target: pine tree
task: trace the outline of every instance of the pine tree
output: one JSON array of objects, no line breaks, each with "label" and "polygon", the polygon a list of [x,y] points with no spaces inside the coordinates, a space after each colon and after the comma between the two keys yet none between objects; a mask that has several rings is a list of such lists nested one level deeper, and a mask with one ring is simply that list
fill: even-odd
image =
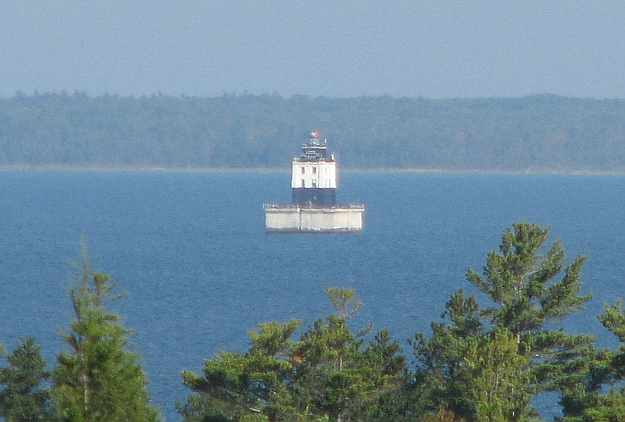
[{"label": "pine tree", "polygon": [[[559,389],[575,377],[575,370],[584,364],[592,344],[591,337],[569,335],[562,330],[548,328],[550,322],[555,322],[579,309],[590,297],[580,295],[583,258],[578,256],[570,265],[565,265],[565,253],[558,241],[543,254],[549,231],[533,224],[515,224],[503,234],[499,250],[489,253],[481,276],[471,269],[467,273],[467,280],[481,291],[488,300],[482,308],[473,297],[467,297],[460,291],[451,296],[443,316],[447,322],[432,324],[432,338],[416,335],[413,345],[418,364],[414,394],[420,394],[419,410],[433,414],[442,409],[448,409],[458,416],[470,420],[526,420],[537,415],[531,407],[531,396],[542,391]],[[497,379],[497,388],[493,389],[492,380]]]},{"label": "pine tree", "polygon": [[588,336],[570,335],[559,329],[548,328],[548,323],[557,322],[581,308],[592,297],[580,294],[581,286],[581,273],[585,257],[576,257],[569,265],[565,265],[565,253],[559,241],[555,243],[542,255],[550,231],[537,225],[524,223],[516,224],[504,232],[498,252],[489,252],[482,277],[472,270],[467,271],[467,280],[481,290],[494,304],[481,310],[481,314],[490,325],[507,330],[516,337],[520,353],[531,359],[532,369],[537,391],[556,389],[565,381],[570,368],[576,367],[586,350],[594,340]]},{"label": "pine tree", "polygon": [[418,334],[412,344],[418,364],[415,386],[413,412],[429,420],[454,416],[455,420],[500,422],[498,421],[525,421],[533,415],[530,403],[533,391],[529,359],[519,353],[516,337],[504,328],[489,330],[480,320],[480,310],[474,298],[468,297],[461,291],[452,295],[442,316],[448,322],[432,324],[432,335],[430,339]]},{"label": "pine tree", "polygon": [[279,414],[292,412],[291,399],[284,387],[293,371],[293,365],[290,358],[293,342],[291,337],[299,325],[299,320],[285,323],[272,322],[260,324],[258,330],[250,333],[251,348],[247,353],[224,352],[205,362],[202,377],[188,371],[182,372],[183,382],[193,393],[184,404],[178,406],[180,412],[187,421],[231,421],[256,417],[260,414],[274,418]]},{"label": "pine tree", "polygon": [[479,421],[500,422],[527,420],[528,415],[527,408],[532,396],[531,385],[532,381],[529,369],[529,358],[518,353],[518,344],[515,338],[505,329],[500,329],[487,336],[469,338],[464,358],[464,366],[458,378],[464,381],[465,392],[469,401],[475,403],[475,419]]},{"label": "pine tree", "polygon": [[377,405],[403,384],[405,364],[398,344],[392,340],[386,331],[380,331],[365,348],[363,337],[369,330],[354,333],[347,322],[360,310],[361,303],[353,290],[339,289],[328,289],[327,293],[336,313],[317,321],[296,340],[292,338],[300,324],[299,320],[283,323],[272,322],[260,324],[258,329],[250,334],[250,349],[244,353],[224,352],[205,362],[202,377],[187,371],[183,373],[183,382],[193,392],[183,405],[179,405],[179,410],[187,422],[261,420],[310,422],[383,420],[387,413],[374,411]]},{"label": "pine tree", "polygon": [[364,338],[371,332],[371,325],[357,331],[352,330],[350,322],[358,313],[362,307],[362,303],[353,289],[329,288],[326,293],[334,309],[334,314],[324,319],[315,321],[312,327],[303,334],[295,349],[295,355],[300,363],[297,367],[293,389],[300,402],[298,407],[310,409],[313,414],[326,416],[332,421],[351,421],[384,420],[391,409],[377,407],[388,403],[388,397],[400,389],[405,379],[405,362],[398,343],[392,340],[386,330],[379,331],[368,345]]},{"label": "pine tree", "polygon": [[62,353],[58,356],[58,366],[53,374],[54,384],[53,393],[59,416],[63,421],[82,422],[90,422],[155,421],[159,420],[157,412],[149,403],[145,376],[140,366],[137,355],[127,351],[129,332],[119,321],[119,317],[107,310],[106,305],[112,294],[111,280],[107,275],[91,271],[88,260],[84,257],[82,267],[80,285],[72,290],[70,295],[75,317],[69,333],[64,336],[70,351]]},{"label": "pine tree", "polygon": [[[606,421],[620,421],[625,420],[625,389],[621,386],[625,377],[625,310],[621,301],[613,305],[606,306],[599,319],[603,326],[619,339],[620,345],[619,349],[614,351],[599,349],[592,349],[588,352],[585,364],[576,368],[575,375],[564,387],[562,392],[563,420],[567,422]],[[614,385],[621,384],[615,389]]]},{"label": "pine tree", "polygon": [[41,355],[41,349],[32,338],[25,338],[7,358],[8,365],[0,370],[0,415],[8,422],[26,422],[49,421],[52,417],[49,391],[46,383],[49,377],[44,360]]}]

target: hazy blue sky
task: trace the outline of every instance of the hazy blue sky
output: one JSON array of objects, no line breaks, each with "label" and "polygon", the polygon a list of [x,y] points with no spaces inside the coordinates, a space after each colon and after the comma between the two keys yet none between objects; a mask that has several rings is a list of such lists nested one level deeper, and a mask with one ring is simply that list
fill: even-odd
[{"label": "hazy blue sky", "polygon": [[535,1],[317,1],[81,0],[1,0],[0,5],[0,95],[11,95],[16,91],[82,90],[92,93],[145,94],[159,91],[170,94],[209,95],[237,92],[350,96],[388,94],[395,96],[454,97],[513,96],[543,93],[590,97],[625,97],[625,1],[592,0],[588,1],[555,0]]}]

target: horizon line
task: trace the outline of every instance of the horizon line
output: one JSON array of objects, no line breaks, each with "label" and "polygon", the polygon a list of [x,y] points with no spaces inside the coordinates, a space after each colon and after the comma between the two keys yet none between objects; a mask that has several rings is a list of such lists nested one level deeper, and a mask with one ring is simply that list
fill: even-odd
[{"label": "horizon line", "polygon": [[72,97],[76,96],[94,99],[114,97],[128,99],[158,98],[163,97],[177,99],[213,99],[238,97],[277,98],[289,100],[301,98],[310,99],[321,99],[344,100],[370,98],[371,99],[421,100],[430,101],[464,101],[487,100],[510,100],[543,98],[606,101],[604,100],[620,101],[625,100],[625,97],[577,96],[566,95],[547,92],[511,96],[507,95],[495,96],[451,96],[447,97],[398,95],[386,94],[366,94],[351,96],[333,96],[295,93],[297,94],[284,95],[275,91],[270,93],[253,93],[245,91],[239,92],[224,92],[220,94],[209,94],[167,93],[157,90],[151,93],[133,94],[107,93],[91,93],[85,90],[75,89],[65,89],[40,91],[35,89],[29,92],[18,88],[12,95],[0,94],[0,100],[13,100],[23,98],[30,98],[52,96]]},{"label": "horizon line", "polygon": [[[218,173],[222,172],[235,173],[290,173],[290,168],[280,167],[220,167],[198,166],[173,166],[143,165],[128,166],[110,165],[67,165],[45,164],[36,165],[28,164],[2,164],[0,168],[0,172],[112,172],[133,172],[156,173],[160,172],[175,173]],[[494,169],[460,168],[456,169],[440,167],[373,167],[369,168],[355,167],[342,167],[342,172],[351,173],[403,173],[453,175],[495,175],[528,176],[608,176],[625,177],[625,169],[615,170],[530,168],[526,169]]]}]

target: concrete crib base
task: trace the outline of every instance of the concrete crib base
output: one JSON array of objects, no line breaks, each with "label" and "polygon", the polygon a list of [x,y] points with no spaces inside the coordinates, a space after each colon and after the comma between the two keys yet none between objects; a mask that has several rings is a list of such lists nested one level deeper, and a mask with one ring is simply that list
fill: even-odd
[{"label": "concrete crib base", "polygon": [[322,208],[310,208],[291,205],[265,205],[265,229],[269,232],[315,232],[319,233],[328,232],[361,232],[363,228],[365,205],[358,205],[338,206]]}]

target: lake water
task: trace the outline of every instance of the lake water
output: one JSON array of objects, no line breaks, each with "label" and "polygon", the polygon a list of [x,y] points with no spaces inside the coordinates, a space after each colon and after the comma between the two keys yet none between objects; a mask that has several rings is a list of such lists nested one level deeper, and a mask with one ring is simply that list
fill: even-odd
[{"label": "lake water", "polygon": [[[10,350],[20,336],[34,335],[41,344],[50,363],[63,346],[59,336],[72,318],[68,294],[74,272],[71,263],[77,261],[81,234],[87,238],[94,269],[112,274],[127,297],[116,306],[129,327],[136,331],[132,347],[141,354],[150,380],[150,394],[169,420],[178,420],[173,404],[187,396],[178,376],[184,368],[199,372],[205,359],[222,350],[243,350],[246,346],[246,333],[261,321],[297,318],[309,323],[330,311],[322,289],[332,286],[353,287],[358,291],[365,305],[358,323],[373,322],[376,328],[388,327],[395,337],[404,341],[418,331],[429,332],[429,324],[439,316],[449,295],[458,288],[471,289],[463,277],[467,267],[482,268],[486,252],[497,247],[501,232],[513,222],[526,221],[551,226],[553,239],[561,239],[570,257],[581,254],[590,257],[584,272],[584,290],[595,297],[585,310],[562,323],[573,332],[593,332],[605,346],[614,342],[595,319],[603,305],[625,295],[625,177],[531,176],[342,172],[339,200],[367,203],[366,224],[363,234],[265,234],[262,201],[289,201],[290,174],[279,172],[0,172],[0,341]],[[545,415],[558,407],[544,405]]]}]

